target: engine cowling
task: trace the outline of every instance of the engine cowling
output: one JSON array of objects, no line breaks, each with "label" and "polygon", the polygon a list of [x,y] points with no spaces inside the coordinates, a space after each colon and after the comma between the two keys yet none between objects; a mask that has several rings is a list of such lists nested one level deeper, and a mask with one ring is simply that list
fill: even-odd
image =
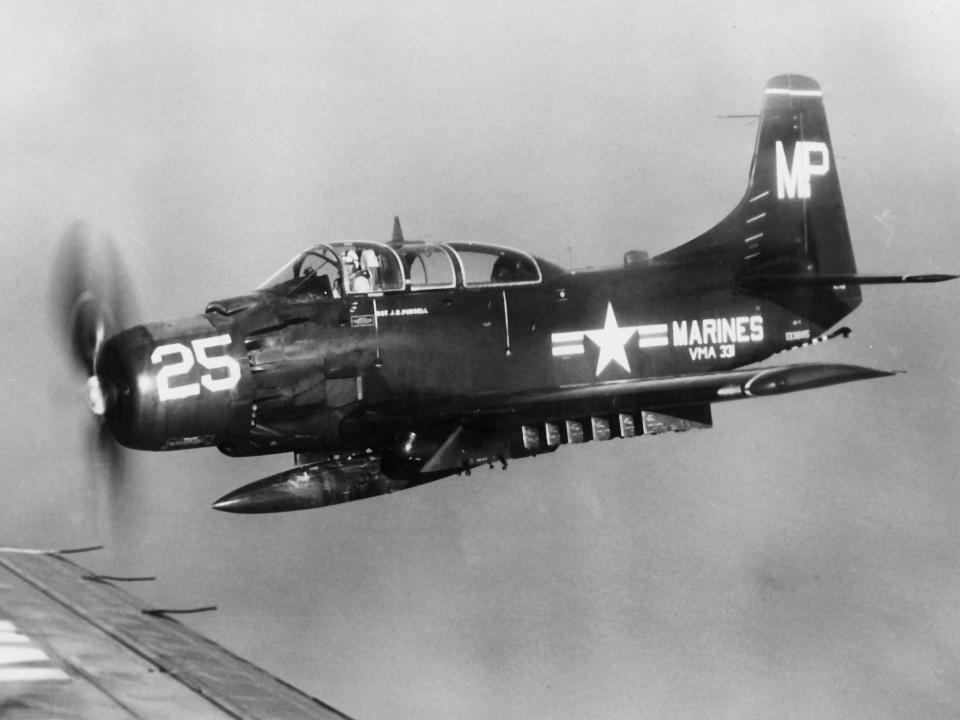
[{"label": "engine cowling", "polygon": [[215,445],[226,440],[250,411],[249,370],[242,342],[232,334],[231,324],[217,324],[208,316],[200,315],[174,322],[139,325],[119,333],[106,342],[96,370],[106,398],[106,421],[115,438],[128,447],[150,450],[162,450]]}]

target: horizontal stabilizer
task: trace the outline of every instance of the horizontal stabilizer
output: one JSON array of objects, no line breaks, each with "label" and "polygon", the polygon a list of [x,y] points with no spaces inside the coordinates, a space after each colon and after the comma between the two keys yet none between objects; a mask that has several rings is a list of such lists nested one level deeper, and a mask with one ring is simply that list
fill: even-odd
[{"label": "horizontal stabilizer", "polygon": [[742,277],[737,281],[737,289],[746,292],[763,292],[796,287],[813,287],[855,285],[925,283],[942,282],[958,278],[958,275],[946,274],[871,275],[851,274],[821,274],[817,275],[799,274],[773,274]]}]

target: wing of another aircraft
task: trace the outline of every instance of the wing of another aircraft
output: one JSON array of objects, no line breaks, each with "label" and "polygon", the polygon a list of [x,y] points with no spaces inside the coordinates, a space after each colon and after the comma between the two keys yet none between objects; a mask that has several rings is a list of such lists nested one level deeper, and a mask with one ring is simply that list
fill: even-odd
[{"label": "wing of another aircraft", "polygon": [[348,717],[287,684],[166,615],[150,615],[134,597],[56,553],[0,553],[0,716],[7,720],[46,717],[110,720],[117,718],[272,718],[344,718]]}]

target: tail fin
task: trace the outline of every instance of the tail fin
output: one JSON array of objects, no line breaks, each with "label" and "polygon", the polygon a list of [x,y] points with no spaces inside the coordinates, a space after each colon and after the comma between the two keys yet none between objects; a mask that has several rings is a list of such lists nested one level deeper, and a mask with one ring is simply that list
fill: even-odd
[{"label": "tail fin", "polygon": [[812,78],[796,75],[783,75],[772,78],[767,84],[747,191],[738,205],[723,221],[701,236],[657,258],[672,263],[709,261],[732,271],[741,291],[758,293],[827,329],[859,305],[861,297],[858,283],[831,285],[803,284],[759,290],[739,280],[760,276],[856,276],[856,269],[820,87]]},{"label": "tail fin", "polygon": [[747,220],[762,214],[761,218],[746,223],[754,231],[746,237],[759,236],[744,242],[744,274],[769,274],[773,271],[786,273],[855,274],[856,269],[820,87],[814,80],[802,76],[785,75],[773,78],[767,85],[747,194],[740,207],[749,213],[756,210]]}]

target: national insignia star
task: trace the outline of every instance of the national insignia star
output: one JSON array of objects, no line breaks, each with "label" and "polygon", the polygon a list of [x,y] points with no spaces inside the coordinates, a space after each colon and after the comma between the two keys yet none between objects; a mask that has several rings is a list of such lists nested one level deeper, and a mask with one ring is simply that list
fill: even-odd
[{"label": "national insignia star", "polygon": [[599,348],[599,353],[596,372],[597,377],[601,374],[611,362],[615,362],[628,372],[630,368],[625,349],[625,343],[636,333],[636,327],[619,327],[612,305],[609,301],[604,326],[601,330],[585,331],[585,336]]}]

